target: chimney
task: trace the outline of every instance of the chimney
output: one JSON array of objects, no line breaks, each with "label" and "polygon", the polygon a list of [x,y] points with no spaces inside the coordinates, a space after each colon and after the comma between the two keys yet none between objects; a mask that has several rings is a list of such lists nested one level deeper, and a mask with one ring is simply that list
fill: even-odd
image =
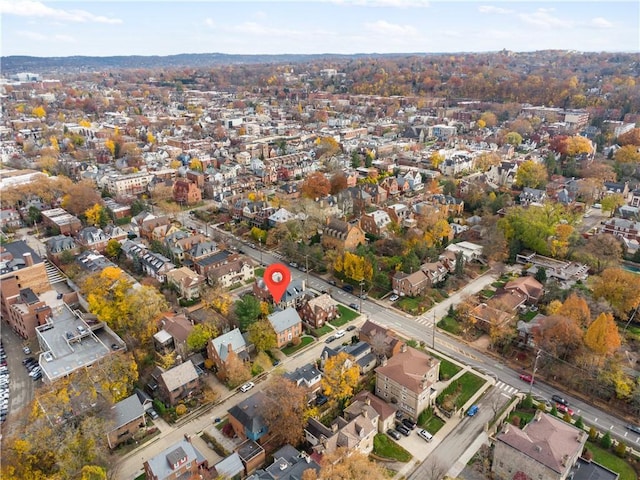
[{"label": "chimney", "polygon": [[401,352],[403,353],[407,351],[407,347],[406,343],[403,343],[401,347]]},{"label": "chimney", "polygon": [[333,423],[331,426],[331,429],[333,433],[336,433],[338,431],[338,427],[337,423]]},{"label": "chimney", "polygon": [[365,400],[365,404],[368,405],[370,405],[370,398],[368,395]]},{"label": "chimney", "polygon": [[23,254],[23,257],[27,267],[28,265],[29,267],[34,265],[33,259],[31,253],[28,252]]}]

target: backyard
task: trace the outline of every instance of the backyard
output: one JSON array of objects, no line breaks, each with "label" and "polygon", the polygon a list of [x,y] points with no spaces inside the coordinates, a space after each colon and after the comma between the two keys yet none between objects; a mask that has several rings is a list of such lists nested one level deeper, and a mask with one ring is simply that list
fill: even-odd
[{"label": "backyard", "polygon": [[486,381],[470,372],[466,372],[460,377],[449,384],[438,396],[436,400],[437,404],[446,410],[452,411],[455,408],[461,408],[482,386]]},{"label": "backyard", "polygon": [[410,453],[398,444],[391,440],[386,434],[378,433],[374,438],[374,445],[373,454],[386,459],[394,459],[401,462],[407,462],[413,457]]},{"label": "backyard", "polygon": [[418,425],[426,430],[433,435],[434,435],[443,427],[445,423],[442,419],[435,415],[432,408],[428,408],[421,413],[418,418]]},{"label": "backyard", "polygon": [[593,442],[589,441],[585,445],[588,450],[592,452],[594,461],[611,470],[619,474],[619,480],[637,480],[638,477],[630,464],[623,459],[608,451],[602,448]]}]

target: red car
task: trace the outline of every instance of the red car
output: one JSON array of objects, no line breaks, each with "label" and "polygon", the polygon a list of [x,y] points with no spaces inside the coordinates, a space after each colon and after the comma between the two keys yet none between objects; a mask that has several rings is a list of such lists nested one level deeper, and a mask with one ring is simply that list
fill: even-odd
[{"label": "red car", "polygon": [[564,413],[568,413],[571,417],[574,413],[574,411],[570,408],[562,404],[556,404],[556,407],[559,412]]},{"label": "red car", "polygon": [[525,382],[532,384],[534,383],[534,380],[532,376],[528,374],[522,374],[518,376],[520,377],[519,378]]}]

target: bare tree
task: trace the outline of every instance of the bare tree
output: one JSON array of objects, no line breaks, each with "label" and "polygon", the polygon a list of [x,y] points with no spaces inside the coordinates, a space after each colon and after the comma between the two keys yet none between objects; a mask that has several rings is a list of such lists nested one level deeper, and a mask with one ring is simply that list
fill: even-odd
[{"label": "bare tree", "polygon": [[426,476],[426,480],[441,480],[445,475],[447,471],[447,468],[441,460],[437,457],[431,456],[424,464],[423,470]]}]

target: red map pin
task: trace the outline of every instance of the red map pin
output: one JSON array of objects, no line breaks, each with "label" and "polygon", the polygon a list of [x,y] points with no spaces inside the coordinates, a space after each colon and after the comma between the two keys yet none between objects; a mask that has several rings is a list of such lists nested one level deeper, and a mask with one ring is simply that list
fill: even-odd
[{"label": "red map pin", "polygon": [[264,282],[272,295],[275,303],[279,303],[290,282],[291,276],[289,269],[284,265],[280,263],[272,264],[267,267],[264,274]]}]

